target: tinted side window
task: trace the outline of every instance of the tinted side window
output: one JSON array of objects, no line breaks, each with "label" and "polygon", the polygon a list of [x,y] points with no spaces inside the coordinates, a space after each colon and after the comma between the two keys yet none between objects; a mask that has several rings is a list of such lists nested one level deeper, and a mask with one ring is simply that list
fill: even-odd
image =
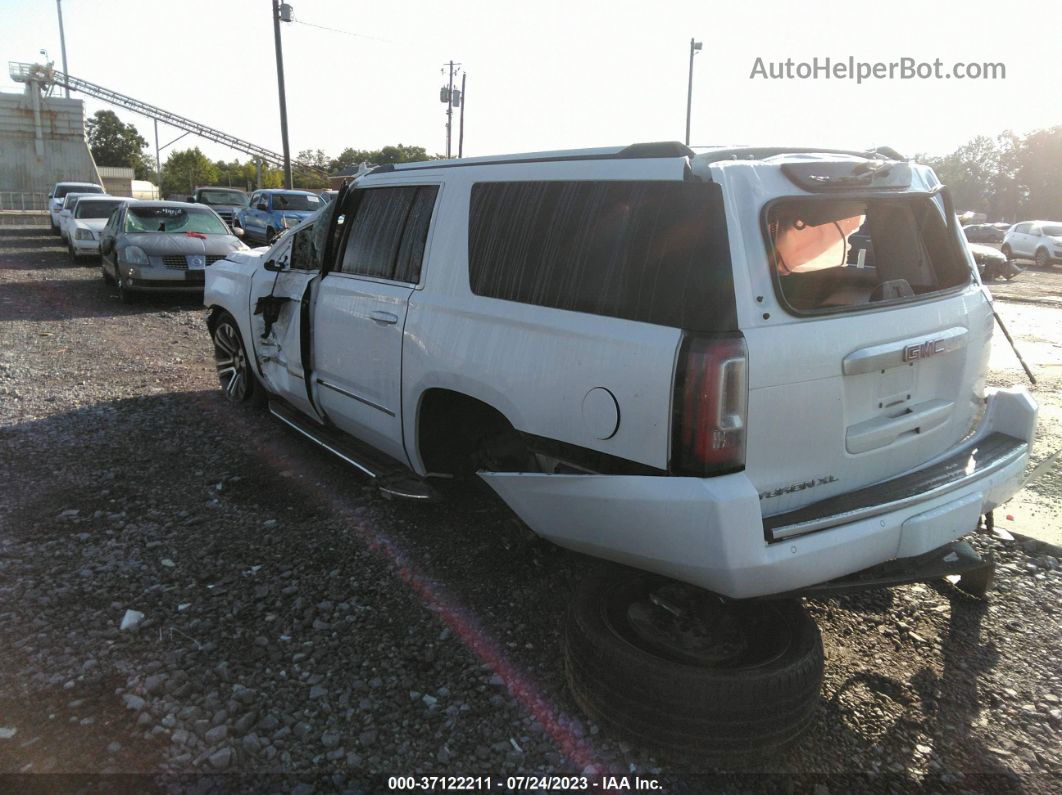
[{"label": "tinted side window", "polygon": [[395,278],[396,264],[403,231],[417,192],[417,187],[403,186],[359,190],[358,205],[353,218],[349,222],[349,230],[340,268],[340,272],[390,279]]},{"label": "tinted side window", "polygon": [[399,281],[414,284],[419,283],[429,228],[438,192],[438,186],[422,186],[417,189],[407,220],[397,259],[397,264],[394,278]]},{"label": "tinted side window", "polygon": [[316,223],[299,230],[293,237],[288,264],[291,269],[306,270],[318,270],[320,259],[316,249],[316,239],[315,230],[318,225],[326,222],[322,219]]},{"label": "tinted side window", "polygon": [[727,233],[720,189],[714,183],[601,181],[572,182],[478,183],[472,189],[469,228],[469,263],[471,288],[477,295],[702,331],[724,331],[736,328],[736,314]]}]

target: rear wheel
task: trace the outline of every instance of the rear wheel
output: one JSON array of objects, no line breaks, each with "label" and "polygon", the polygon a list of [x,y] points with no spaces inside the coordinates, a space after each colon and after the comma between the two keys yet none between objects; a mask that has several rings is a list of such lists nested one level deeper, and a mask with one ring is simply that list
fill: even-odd
[{"label": "rear wheel", "polygon": [[1001,253],[1009,260],[1013,259],[1013,254],[1011,249],[1009,245],[1004,244],[1001,248]]},{"label": "rear wheel", "polygon": [[616,734],[664,751],[718,763],[741,763],[756,760],[797,740],[812,723],[818,703],[824,665],[821,636],[799,601],[730,602],[702,589],[631,569],[613,567],[587,578],[579,588],[569,614],[564,638],[565,669],[575,701],[593,718]]},{"label": "rear wheel", "polygon": [[1050,263],[1050,258],[1046,249],[1040,247],[1035,254],[1035,262],[1038,267],[1043,268],[1049,267]]},{"label": "rear wheel", "polygon": [[263,405],[265,401],[265,391],[255,376],[235,320],[228,313],[224,313],[217,319],[212,331],[215,360],[220,384],[225,398],[233,404],[250,403],[254,405]]}]

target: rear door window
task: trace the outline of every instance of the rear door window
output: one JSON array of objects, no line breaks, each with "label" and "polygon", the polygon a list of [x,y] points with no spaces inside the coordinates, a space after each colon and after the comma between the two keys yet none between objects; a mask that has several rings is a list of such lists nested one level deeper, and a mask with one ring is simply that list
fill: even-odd
[{"label": "rear door window", "polygon": [[357,190],[350,200],[357,203],[352,219],[346,224],[349,228],[339,270],[344,273],[411,283],[419,282],[428,232],[438,190],[438,186],[396,186]]},{"label": "rear door window", "polygon": [[475,294],[512,301],[702,331],[725,331],[737,328],[728,239],[720,189],[715,183],[651,181],[573,181],[569,182],[490,182],[473,185],[469,217],[469,268],[471,289]]},{"label": "rear door window", "polygon": [[907,198],[840,199],[785,199],[768,205],[766,221],[770,263],[782,303],[798,314],[853,310],[884,302],[908,301],[968,284],[971,274],[936,203],[927,197]]}]

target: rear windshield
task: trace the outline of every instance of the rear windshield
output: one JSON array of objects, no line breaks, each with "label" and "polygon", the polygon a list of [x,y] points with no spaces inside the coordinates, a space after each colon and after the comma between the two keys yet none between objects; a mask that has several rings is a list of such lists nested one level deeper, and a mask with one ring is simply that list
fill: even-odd
[{"label": "rear windshield", "polygon": [[239,191],[217,190],[203,190],[199,192],[199,201],[204,204],[210,205],[227,206],[237,206],[244,207],[248,206],[249,202],[247,195]]},{"label": "rear windshield", "polygon": [[85,193],[103,193],[102,187],[95,185],[59,185],[53,194],[54,198],[64,198],[67,194],[72,192]]},{"label": "rear windshield", "polygon": [[191,208],[148,206],[150,207],[130,207],[126,215],[125,232],[153,232],[215,234],[224,235],[231,234],[224,223],[210,210]]},{"label": "rear windshield", "polygon": [[726,331],[736,328],[735,301],[725,218],[719,186],[713,183],[649,181],[577,181],[569,182],[492,182],[473,185],[469,218],[469,264],[471,288],[475,294],[524,303],[702,331]]},{"label": "rear windshield", "polygon": [[108,218],[116,207],[122,202],[119,201],[86,200],[78,203],[74,214],[76,218],[97,219]]},{"label": "rear windshield", "polygon": [[868,199],[785,199],[769,205],[766,217],[770,262],[783,303],[798,313],[832,312],[863,308],[875,303],[907,301],[967,284],[971,276],[965,260],[952,239],[939,206],[927,197]]},{"label": "rear windshield", "polygon": [[274,193],[272,196],[272,210],[311,211],[319,209],[322,205],[321,199],[315,195],[296,194],[294,193]]}]

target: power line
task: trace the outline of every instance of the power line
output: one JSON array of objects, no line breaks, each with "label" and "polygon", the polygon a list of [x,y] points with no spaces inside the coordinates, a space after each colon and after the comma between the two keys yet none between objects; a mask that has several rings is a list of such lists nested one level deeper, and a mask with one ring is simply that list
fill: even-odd
[{"label": "power line", "polygon": [[300,19],[293,20],[298,24],[323,30],[359,38],[373,40],[386,43],[397,44],[397,42],[389,39],[353,32],[335,28],[304,21]]}]

